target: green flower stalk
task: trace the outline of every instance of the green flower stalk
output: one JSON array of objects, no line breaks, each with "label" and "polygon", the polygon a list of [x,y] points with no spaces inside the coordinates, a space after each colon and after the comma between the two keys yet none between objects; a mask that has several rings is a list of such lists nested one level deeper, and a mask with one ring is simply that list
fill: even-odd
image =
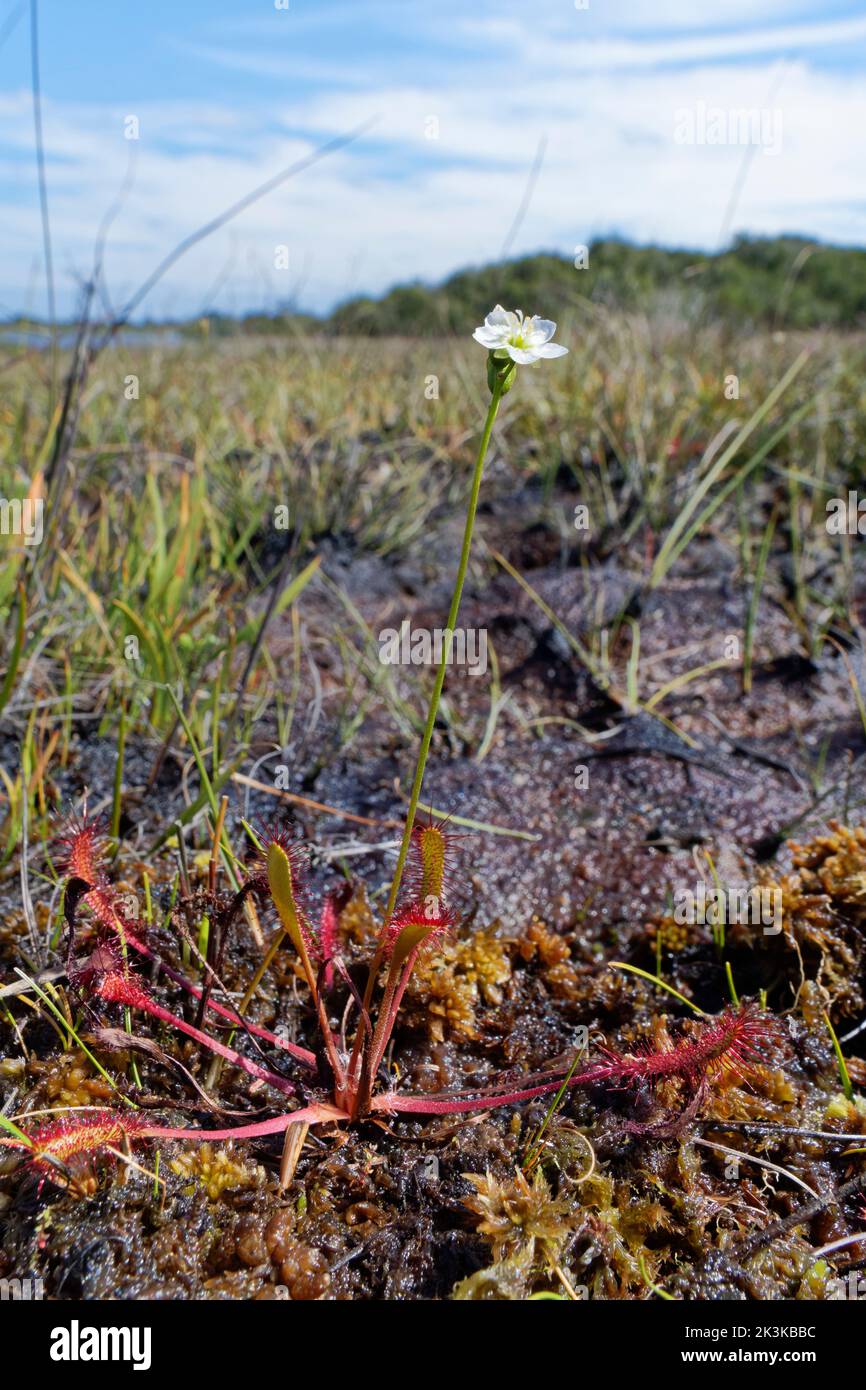
[{"label": "green flower stalk", "polygon": [[445,642],[430,701],[417,762],[402,841],[385,915],[384,932],[386,933],[395,908],[422,786],[425,767],[449,661],[470,554],[477,506],[485,463],[494,424],[502,397],[510,391],[515,382],[518,364],[533,364],[542,359],[565,355],[568,349],[551,341],[556,329],[555,322],[534,317],[526,319],[521,310],[507,311],[498,304],[472,336],[488,349],[487,377],[491,398],[476,460],[467,510],[461,554],[446,627]]},{"label": "green flower stalk", "polygon": [[[514,386],[518,365],[531,365],[542,359],[565,355],[568,349],[551,342],[557,324],[537,317],[525,318],[521,310],[507,311],[498,304],[472,336],[488,349],[487,376],[491,397],[475,463],[467,508],[462,547],[446,627],[442,654],[431,694],[412,785],[402,840],[387,902],[379,944],[371,965],[363,1005],[368,1008],[383,960],[409,849],[431,742],[450,656],[470,555],[476,514],[485,463],[494,425],[502,398]],[[360,1032],[356,1037],[350,1076],[359,1060],[362,1040]]]},{"label": "green flower stalk", "polygon": [[[393,914],[404,870],[422,786],[424,773],[449,661],[470,554],[476,513],[484,467],[494,424],[502,397],[512,384],[515,369],[511,361],[501,366],[497,360],[495,365],[491,398],[473,474],[460,559],[447,621],[442,653],[430,699],[419,751],[402,840],[386,909],[383,933],[387,931]],[[490,365],[494,360],[491,353],[488,370],[490,380]]]}]

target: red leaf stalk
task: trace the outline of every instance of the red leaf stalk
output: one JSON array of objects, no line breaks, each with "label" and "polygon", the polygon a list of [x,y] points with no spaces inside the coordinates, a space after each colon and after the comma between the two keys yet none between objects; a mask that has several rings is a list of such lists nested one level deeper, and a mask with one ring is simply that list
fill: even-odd
[{"label": "red leaf stalk", "polygon": [[93,992],[107,1002],[120,1004],[139,1010],[187,1035],[202,1046],[286,1095],[294,1095],[297,1089],[290,1081],[250,1060],[230,1047],[216,1040],[158,1004],[150,996],[132,977],[118,972],[113,972],[103,977]]},{"label": "red leaf stalk", "polygon": [[[85,816],[80,820],[73,819],[68,824],[62,838],[65,849],[65,871],[70,878],[79,878],[93,886],[81,899],[90,908],[100,925],[119,938],[121,942],[145,958],[155,962],[170,979],[194,998],[201,999],[203,991],[148,946],[135,931],[135,925],[123,911],[118,894],[105,875],[101,860],[105,839],[100,822]],[[209,997],[207,1003],[208,1010],[286,1052],[310,1068],[316,1067],[315,1053],[289,1042],[266,1029],[239,1017],[237,1013]]]},{"label": "red leaf stalk", "polygon": [[224,1130],[179,1129],[164,1127],[146,1126],[142,1131],[143,1137],[218,1142],[229,1140],[258,1138],[285,1132],[291,1125],[299,1123],[314,1124],[344,1122],[349,1118],[344,1111],[326,1103],[315,1103],[301,1109],[268,1120]]},{"label": "red leaf stalk", "polygon": [[[745,1005],[738,1009],[729,1009],[703,1026],[698,1036],[685,1038],[669,1049],[626,1056],[609,1055],[605,1061],[577,1072],[568,1083],[569,1087],[607,1084],[619,1087],[644,1083],[652,1085],[666,1078],[679,1078],[695,1091],[707,1080],[717,1079],[726,1073],[745,1079],[749,1070],[761,1058],[761,1046],[773,1040],[776,1022],[753,1005]],[[448,1114],[466,1113],[526,1101],[557,1090],[563,1082],[561,1075],[528,1087],[504,1090],[494,1087],[470,1097],[463,1093],[450,1096],[434,1097],[387,1094],[372,1099],[372,1109],[389,1113]]]},{"label": "red leaf stalk", "polygon": [[373,1038],[369,1039],[360,1025],[357,1031],[348,1070],[347,1086],[338,1098],[354,1116],[367,1110],[372,1083],[391,1035],[402,998],[421,949],[427,949],[453,926],[453,916],[446,905],[448,854],[452,837],[438,825],[431,823],[414,826],[410,840],[409,901],[385,924],[371,965],[363,1002],[363,1009],[369,1008],[375,982],[383,961],[391,958]]},{"label": "red leaf stalk", "polygon": [[325,990],[330,991],[333,986],[334,971],[333,958],[338,952],[339,906],[342,894],[340,890],[333,890],[326,895],[321,914],[319,933],[319,939],[322,959],[325,964],[323,980]]}]

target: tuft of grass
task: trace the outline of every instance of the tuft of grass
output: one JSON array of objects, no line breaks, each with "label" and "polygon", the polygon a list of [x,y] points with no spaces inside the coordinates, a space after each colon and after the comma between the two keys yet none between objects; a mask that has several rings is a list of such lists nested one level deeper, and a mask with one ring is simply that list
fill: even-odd
[{"label": "tuft of grass", "polygon": [[854,1091],[850,1076],[840,1043],[828,1014],[825,1012],[823,1016],[833,1047],[836,1057],[839,1074],[843,1092],[849,1102],[854,1102]]},{"label": "tuft of grass", "polygon": [[654,985],[663,989],[689,1008],[697,1015],[707,1017],[706,1012],[664,980],[660,979],[657,975],[653,975],[639,967],[623,962],[613,961],[609,963],[609,968],[627,971],[643,978]]}]

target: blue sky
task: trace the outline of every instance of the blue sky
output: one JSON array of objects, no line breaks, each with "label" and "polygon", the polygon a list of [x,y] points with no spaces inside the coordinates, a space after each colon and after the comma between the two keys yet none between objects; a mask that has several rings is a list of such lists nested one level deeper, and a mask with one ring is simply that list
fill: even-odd
[{"label": "blue sky", "polygon": [[[412,277],[434,282],[460,267],[500,256],[540,150],[543,156],[528,206],[510,246],[513,254],[546,248],[567,255],[597,234],[617,233],[637,240],[715,250],[731,233],[796,231],[843,243],[866,244],[866,11],[861,5],[775,0],[589,0],[586,8],[560,0],[290,0],[287,10],[268,0],[152,0],[138,4],[101,0],[40,0],[41,59],[50,209],[59,307],[68,314],[90,267],[99,223],[126,181],[128,186],[106,244],[105,285],[111,304],[122,303],[177,240],[283,168],[344,131],[372,121],[362,138],[291,180],[181,260],[143,308],[158,316],[274,307],[284,302],[322,311],[353,292],[375,292]],[[0,312],[44,311],[45,297],[29,78],[29,20],[18,0],[0,2],[0,167]],[[138,118],[139,139],[125,139],[124,122]]]}]

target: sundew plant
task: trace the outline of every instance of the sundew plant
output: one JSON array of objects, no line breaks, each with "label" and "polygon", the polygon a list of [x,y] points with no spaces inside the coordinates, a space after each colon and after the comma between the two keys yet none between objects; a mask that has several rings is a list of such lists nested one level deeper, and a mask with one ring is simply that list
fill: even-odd
[{"label": "sundew plant", "polygon": [[[490,400],[467,501],[463,541],[446,626],[445,644],[430,696],[397,862],[363,992],[357,988],[340,956],[331,899],[315,924],[305,905],[303,848],[278,831],[260,829],[257,862],[231,893],[220,890],[211,874],[211,889],[199,905],[220,948],[206,965],[205,983],[199,986],[162,959],[124,903],[106,871],[104,833],[89,817],[69,823],[64,833],[66,976],[74,995],[89,1014],[112,1009],[150,1016],[283,1097],[283,1109],[272,1118],[216,1129],[192,1129],[156,1123],[125,1093],[126,1108],[62,1115],[31,1131],[6,1134],[0,1144],[23,1152],[44,1179],[75,1181],[75,1170],[94,1155],[145,1140],[249,1140],[286,1132],[281,1181],[290,1183],[309,1127],[358,1123],[377,1116],[461,1114],[515,1104],[575,1087],[651,1088],[663,1081],[677,1080],[692,1111],[716,1076],[747,1071],[773,1034],[769,1021],[755,1006],[734,1007],[663,1051],[646,1050],[631,1056],[606,1053],[600,1061],[492,1083],[474,1092],[410,1095],[382,1077],[383,1064],[413,969],[454,928],[455,909],[451,899],[453,838],[446,825],[418,818],[418,806],[467,571],[486,456],[500,403],[517,382],[518,368],[565,355],[568,349],[553,342],[555,322],[496,307],[473,336],[488,350],[487,377]],[[312,1051],[248,1023],[236,1009],[218,999],[221,954],[247,899],[275,909],[281,926],[269,958],[282,943],[294,952],[317,1024],[319,1045]],[[195,1025],[157,1003],[147,985],[144,967],[159,968],[200,1004]],[[266,1044],[291,1064],[286,1074],[250,1057],[206,1030],[209,1021],[226,1021],[257,1045]]]},{"label": "sundew plant", "polygon": [[[594,728],[565,712],[530,720],[514,706],[531,739],[564,728],[559,758],[577,757],[562,846],[580,829],[580,796],[621,759],[644,758],[682,770],[687,782],[663,780],[677,806],[694,776],[728,777],[724,754],[689,723],[695,689],[731,670],[730,655],[696,663],[685,634],[676,671],[652,679],[642,661],[642,613],[693,546],[715,485],[730,495],[786,427],[774,424],[745,467],[724,447],[644,556],[644,581],[624,602],[612,648],[607,627],[578,639],[556,612],[551,578],[542,593],[499,548],[500,515],[485,513],[494,430],[512,431],[539,381],[552,391],[571,361],[553,322],[496,306],[475,333],[467,361],[488,401],[471,467],[457,469],[445,511],[456,560],[442,643],[420,713],[356,647],[338,720],[342,748],[351,749],[372,694],[381,691],[413,766],[400,819],[384,821],[318,797],[286,774],[307,652],[298,601],[320,583],[363,633],[361,614],[294,539],[259,618],[203,653],[198,637],[232,597],[219,579],[208,604],[189,613],[188,564],[208,516],[206,489],[184,475],[173,532],[155,483],[147,492],[161,545],[124,554],[125,597],[112,600],[122,644],[154,678],[106,686],[96,738],[109,738],[110,791],[98,803],[69,794],[79,701],[66,666],[58,727],[26,704],[21,770],[7,779],[6,866],[18,848],[26,910],[0,988],[11,1090],[0,1118],[0,1155],[19,1240],[43,1240],[28,1212],[65,1205],[75,1231],[103,1200],[157,1214],[196,1191],[239,1230],[229,1266],[255,1259],[257,1288],[286,1287],[296,1299],[364,1288],[352,1255],[401,1218],[381,1215],[382,1192],[418,1158],[453,1165],[437,1217],[467,1248],[460,1279],[444,1274],[437,1294],[463,1298],[695,1297],[717,1276],[683,1259],[680,1213],[696,1194],[709,1252],[728,1244],[728,1213],[737,1211],[729,1287],[767,1298],[793,1286],[805,1297],[830,1297],[862,1229],[858,1036],[866,834],[845,824],[853,809],[852,776],[841,784],[841,820],[791,850],[790,874],[769,866],[791,823],[764,845],[752,889],[731,886],[716,848],[691,845],[696,884],[682,872],[615,941],[602,924],[617,878],[605,876],[564,931],[542,917],[550,859],[531,898],[519,885],[557,804],[548,766],[540,835],[521,827],[525,779],[518,762],[506,762],[509,827],[474,816],[474,790],[510,709],[494,640],[490,704],[474,752],[473,797],[441,806],[428,789],[465,736],[451,654],[482,521],[485,555],[546,625],[545,663],[569,653],[581,671]],[[390,876],[356,876],[340,850],[298,828],[289,812],[397,830]],[[780,512],[773,505],[751,562],[738,700],[771,675],[755,635]],[[799,1151],[805,1143],[835,1156],[841,1231],[784,1236],[825,1206]],[[511,924],[490,924],[487,888],[475,871],[486,837],[505,845]],[[6,699],[28,679],[28,599],[23,585],[11,591],[11,663],[3,682]],[[623,883],[669,853],[662,831],[641,829],[653,848],[601,840]],[[272,701],[281,735],[274,779],[262,771],[274,754],[238,762]],[[109,609],[64,550],[57,564],[100,632]],[[743,445],[803,369],[800,353],[737,437]],[[232,786],[289,811],[228,820]],[[144,689],[152,741],[143,770],[128,773]],[[175,775],[183,795],[173,820],[141,820]],[[828,631],[826,648],[838,653],[845,709],[860,690],[849,654]],[[768,1216],[753,1196],[753,1175],[774,1175],[782,1194]],[[834,792],[820,762],[810,772],[809,816]],[[744,742],[734,756],[754,765],[757,789],[774,763]],[[264,630],[281,620],[292,639],[277,665]],[[406,1271],[416,1291],[430,1253]],[[202,1280],[215,1252],[201,1245]]]}]

